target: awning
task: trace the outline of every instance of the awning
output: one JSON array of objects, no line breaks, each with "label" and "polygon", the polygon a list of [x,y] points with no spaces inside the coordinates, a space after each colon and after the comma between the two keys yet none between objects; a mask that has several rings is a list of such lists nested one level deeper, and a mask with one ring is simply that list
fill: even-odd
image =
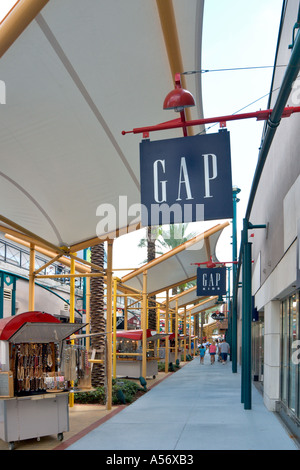
[{"label": "awning", "polygon": [[171,288],[176,285],[184,284],[186,281],[196,280],[197,268],[193,263],[209,262],[211,255],[216,262],[217,260],[215,252],[217,242],[224,228],[228,226],[228,222],[219,224],[177,247],[163,255],[122,277],[121,281],[127,286],[134,288],[141,291],[143,288],[143,274],[147,272],[147,294],[151,294],[161,292]]},{"label": "awning", "polygon": [[[124,207],[131,208],[140,203],[139,158],[139,145],[142,135],[122,135],[122,130],[171,120],[179,116],[173,112],[162,110],[164,97],[174,88],[174,73],[201,69],[202,0],[183,2],[128,0],[124,1],[66,0],[21,0],[0,26],[1,79],[6,87],[6,104],[0,106],[1,167],[0,172],[0,230],[15,230],[51,247],[71,246],[73,252],[100,242],[97,237],[126,227],[134,222],[133,230],[139,227],[139,213],[129,216]],[[197,106],[188,111],[188,119],[202,118],[201,73],[182,75],[182,85],[195,95]],[[110,208],[115,213],[107,230],[100,226],[101,212]],[[181,129],[152,134],[150,139],[164,139],[183,135]],[[32,4],[44,7],[31,22]],[[13,44],[7,49],[7,39]],[[120,196],[123,204],[120,209]]]},{"label": "awning", "polygon": [[[138,329],[136,330],[117,330],[116,334],[117,338],[121,338],[133,340],[139,341],[137,340],[142,340],[143,336],[143,331],[142,329]],[[147,341],[154,341],[167,336],[166,334],[157,334],[155,330],[147,329],[146,331],[146,335]]]},{"label": "awning", "polygon": [[61,323],[57,318],[47,313],[35,311],[31,312],[26,312],[10,317],[5,318],[0,320],[0,340],[7,341],[14,343],[38,343],[59,342],[67,338],[72,334],[84,327],[86,324],[81,324]]}]

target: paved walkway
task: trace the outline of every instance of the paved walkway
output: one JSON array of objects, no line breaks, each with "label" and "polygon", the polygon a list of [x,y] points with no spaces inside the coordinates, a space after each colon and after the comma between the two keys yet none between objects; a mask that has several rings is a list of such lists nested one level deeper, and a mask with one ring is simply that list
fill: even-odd
[{"label": "paved walkway", "polygon": [[252,410],[245,410],[240,401],[240,373],[232,374],[231,363],[224,364],[216,363],[211,366],[207,355],[203,366],[199,364],[199,357],[188,363],[175,373],[169,376],[132,404],[124,408],[105,422],[79,438],[69,446],[65,444],[66,450],[215,450],[300,450],[292,435],[285,429],[276,414],[268,411],[264,405],[262,397],[254,386],[252,392]]}]

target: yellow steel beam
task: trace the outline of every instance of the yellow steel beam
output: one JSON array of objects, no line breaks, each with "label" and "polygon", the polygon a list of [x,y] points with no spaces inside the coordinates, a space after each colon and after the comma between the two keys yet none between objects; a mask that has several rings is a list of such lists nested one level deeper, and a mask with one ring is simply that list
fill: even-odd
[{"label": "yellow steel beam", "polygon": [[0,57],[4,56],[3,55],[31,22],[43,8],[47,4],[49,0],[19,0],[6,16],[0,23]]},{"label": "yellow steel beam", "polygon": [[28,307],[29,311],[34,311],[35,290],[35,283],[34,281],[35,277],[34,273],[35,267],[35,248],[33,244],[31,244],[30,247],[30,254],[29,275],[29,305]]},{"label": "yellow steel beam", "polygon": [[47,268],[47,267],[51,265],[56,261],[62,257],[62,255],[60,254],[58,255],[50,260],[50,261],[46,263],[38,269],[35,272],[34,270],[34,275],[36,275],[40,272]]},{"label": "yellow steel beam", "polygon": [[[75,279],[73,276],[70,280],[70,323],[75,323]],[[72,407],[74,406],[74,393],[70,393],[69,398],[69,406]],[[75,263],[74,259],[71,259],[71,275],[75,274]],[[74,381],[71,381],[71,386],[73,389],[74,385]],[[74,340],[71,340],[71,344],[74,344]]]},{"label": "yellow steel beam", "polygon": [[[184,72],[183,62],[182,57],[174,10],[172,0],[156,0],[157,7],[166,48],[173,84],[174,85],[175,74]],[[191,114],[189,109],[185,109],[186,119],[191,121]],[[185,76],[181,75],[182,88],[186,88]],[[193,136],[193,131],[190,126],[188,129],[188,134]]]},{"label": "yellow steel beam", "polygon": [[[23,246],[30,247],[30,243],[33,243],[35,246],[35,250],[40,253],[50,258],[54,258],[57,253],[52,250],[50,250],[45,247],[44,249],[40,244],[36,243],[34,239],[29,239],[29,237],[23,236],[17,236],[10,234],[12,233],[17,234],[13,229],[8,232],[6,227],[0,226],[0,231],[5,233],[5,238],[10,240]],[[79,272],[90,272],[90,268],[79,263],[75,263],[76,271]],[[60,263],[66,266],[70,267],[71,263],[70,259],[63,255],[62,255],[60,259]]]},{"label": "yellow steel beam", "polygon": [[[221,230],[229,225],[228,221],[224,222],[226,223],[219,224],[204,232],[200,234],[188,241],[184,243],[155,259],[146,264],[132,272],[122,277],[122,282],[125,283],[129,280],[137,276],[147,270],[165,261],[171,257],[182,252],[183,251],[190,248],[194,245],[202,240],[204,240],[210,236]],[[184,278],[179,284],[187,281]],[[193,279],[197,278],[195,276]],[[166,288],[164,286],[164,291]]]},{"label": "yellow steel beam", "polygon": [[113,240],[109,240],[107,246],[107,317],[106,321],[107,343],[106,353],[107,375],[107,396],[106,409],[111,411],[112,407],[112,274],[113,252]]},{"label": "yellow steel beam", "polygon": [[143,271],[143,281],[142,302],[141,321],[143,333],[142,338],[142,375],[146,380],[146,369],[147,365],[146,360],[147,359],[146,352],[147,345],[146,342],[146,332],[147,310],[147,271]]},{"label": "yellow steel beam", "polygon": [[115,380],[116,376],[116,324],[117,304],[117,280],[115,277],[113,280],[113,377]]}]

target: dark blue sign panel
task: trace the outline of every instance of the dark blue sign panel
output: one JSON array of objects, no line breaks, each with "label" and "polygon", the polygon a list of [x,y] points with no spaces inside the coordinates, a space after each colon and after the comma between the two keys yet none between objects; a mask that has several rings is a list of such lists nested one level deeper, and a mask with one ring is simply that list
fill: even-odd
[{"label": "dark blue sign panel", "polygon": [[140,144],[140,168],[142,219],[142,225],[148,226],[210,220],[233,218],[232,187],[230,147],[230,140],[228,131],[223,130],[218,133],[170,139],[158,141],[143,140]]},{"label": "dark blue sign panel", "polygon": [[214,268],[203,268],[197,267],[197,296],[218,295],[226,295],[226,267]]}]

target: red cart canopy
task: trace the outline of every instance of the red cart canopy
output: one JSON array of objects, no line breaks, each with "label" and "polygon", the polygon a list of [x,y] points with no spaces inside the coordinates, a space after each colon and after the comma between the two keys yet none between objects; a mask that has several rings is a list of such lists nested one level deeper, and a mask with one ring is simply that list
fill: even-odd
[{"label": "red cart canopy", "polygon": [[50,314],[38,311],[32,311],[5,318],[0,320],[0,340],[8,341],[16,343],[29,342],[39,343],[50,342],[57,342],[61,341],[82,328],[86,324],[77,324],[61,323],[57,318]]}]

